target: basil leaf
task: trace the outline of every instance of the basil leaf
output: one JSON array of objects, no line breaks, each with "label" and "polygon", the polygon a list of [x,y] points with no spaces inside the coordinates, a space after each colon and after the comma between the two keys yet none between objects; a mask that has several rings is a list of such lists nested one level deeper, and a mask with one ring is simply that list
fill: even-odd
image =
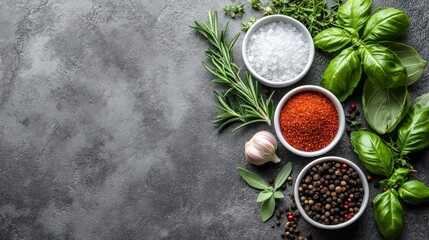
[{"label": "basil leaf", "polygon": [[338,16],[339,24],[345,27],[350,27],[358,31],[363,27],[365,23],[369,19],[372,2],[371,0],[349,0],[340,6],[338,10]]},{"label": "basil leaf", "polygon": [[415,180],[411,180],[406,182],[399,188],[398,192],[401,199],[406,202],[412,204],[421,204],[429,201],[429,187],[427,186],[422,182]]},{"label": "basil leaf", "polygon": [[338,56],[333,59],[325,71],[323,76],[321,80],[321,86],[329,90],[338,97],[341,102],[345,100],[353,91],[359,82],[362,74],[362,70],[359,57],[358,52],[351,48],[347,48],[341,52]]},{"label": "basil leaf", "polygon": [[408,115],[405,119],[400,126],[398,130],[398,135],[397,144],[400,150],[400,155],[405,155],[422,149],[429,146],[429,93],[427,93],[417,98],[416,98],[412,105],[411,109]]},{"label": "basil leaf", "polygon": [[402,35],[404,31],[408,28],[410,24],[410,20],[406,13],[400,10],[392,8],[380,8],[374,11],[366,23],[363,34],[363,41],[373,41],[390,40]]},{"label": "basil leaf", "polygon": [[260,216],[263,222],[265,222],[273,215],[275,208],[275,200],[273,196],[267,200],[262,203],[260,211]]},{"label": "basil leaf", "polygon": [[351,132],[351,143],[354,148],[354,152],[358,154],[359,158],[364,166],[372,173],[381,175],[388,176],[392,173],[394,165],[393,155],[391,151],[382,141],[378,135],[362,130]]},{"label": "basil leaf", "polygon": [[396,190],[390,189],[382,193],[378,194],[373,201],[374,213],[374,217],[379,230],[384,237],[389,240],[393,240],[397,238],[403,229],[403,211],[402,206],[396,195],[397,195]]},{"label": "basil leaf", "polygon": [[278,191],[276,191],[273,196],[274,196],[275,199],[280,199],[284,198],[284,194],[282,192]]},{"label": "basil leaf", "polygon": [[278,189],[279,188],[283,185],[287,178],[290,174],[292,170],[292,163],[290,162],[288,162],[282,169],[278,174],[275,180],[274,190]]},{"label": "basil leaf", "polygon": [[389,179],[385,179],[379,182],[383,185],[389,188],[397,189],[398,188],[406,181],[408,176],[410,172],[410,169],[404,168],[397,168]]},{"label": "basil leaf", "polygon": [[383,41],[379,43],[388,48],[396,54],[405,68],[407,73],[407,78],[408,86],[419,81],[424,71],[426,64],[427,66],[427,62],[419,55],[415,49],[408,45],[396,42],[387,41]]},{"label": "basil leaf", "polygon": [[370,81],[366,81],[364,87],[362,100],[364,115],[369,125],[380,134],[384,134],[393,131],[406,114],[408,110],[410,99],[407,89],[407,87],[390,88],[381,88],[374,84]]},{"label": "basil leaf", "polygon": [[316,47],[321,49],[326,52],[333,52],[338,51],[346,47],[351,44],[353,36],[347,31],[343,29],[337,27],[334,27],[324,30],[316,35],[313,39],[315,46]]},{"label": "basil leaf", "polygon": [[270,190],[263,190],[265,191],[261,191],[258,196],[257,198],[257,202],[263,202],[268,199],[273,195],[273,192]]},{"label": "basil leaf", "polygon": [[399,59],[394,52],[383,46],[376,44],[366,44],[360,48],[361,58],[363,62],[364,70],[370,80],[375,84],[383,88],[393,88],[401,86],[407,86],[407,74],[406,70]]},{"label": "basil leaf", "polygon": [[236,169],[242,178],[246,183],[252,187],[257,189],[264,190],[268,188],[269,187],[267,183],[259,176],[254,173],[253,173],[242,168],[239,167]]}]

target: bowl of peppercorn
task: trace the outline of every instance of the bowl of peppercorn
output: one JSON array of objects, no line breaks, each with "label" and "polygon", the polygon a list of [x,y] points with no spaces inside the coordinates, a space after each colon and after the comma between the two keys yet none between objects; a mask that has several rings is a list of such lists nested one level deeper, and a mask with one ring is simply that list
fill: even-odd
[{"label": "bowl of peppercorn", "polygon": [[286,94],[280,101],[276,108],[274,118],[274,126],[276,134],[279,140],[288,150],[297,155],[305,157],[310,157],[319,156],[331,150],[340,140],[344,132],[345,126],[345,116],[340,101],[329,91],[321,87],[313,85],[305,85],[293,89]]},{"label": "bowl of peppercorn", "polygon": [[363,213],[368,203],[369,195],[369,187],[365,175],[357,165],[346,159],[333,156],[319,158],[304,167],[298,176],[294,188],[294,196],[296,204],[301,214],[310,224],[323,229],[339,229],[348,226],[357,220]]}]

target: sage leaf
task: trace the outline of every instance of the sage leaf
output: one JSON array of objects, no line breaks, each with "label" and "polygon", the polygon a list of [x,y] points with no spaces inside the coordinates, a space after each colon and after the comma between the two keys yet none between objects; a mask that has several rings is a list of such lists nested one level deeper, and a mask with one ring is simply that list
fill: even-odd
[{"label": "sage leaf", "polygon": [[379,136],[373,133],[362,130],[357,131],[353,131],[351,134],[351,143],[354,148],[354,152],[358,154],[360,160],[365,167],[372,173],[381,175],[388,176],[392,173],[394,165],[393,155],[390,149],[383,142]]},{"label": "sage leaf", "polygon": [[268,188],[269,187],[267,183],[259,176],[254,173],[253,173],[242,168],[239,167],[236,169],[242,178],[247,184],[256,189],[264,190]]},{"label": "sage leaf", "polygon": [[316,47],[321,49],[326,52],[333,52],[341,50],[351,44],[353,37],[348,31],[341,28],[336,27],[332,27],[332,28],[327,29],[317,34],[313,39],[315,46]]},{"label": "sage leaf", "polygon": [[420,204],[424,203],[429,202],[429,187],[424,184],[424,183],[417,180],[411,180],[406,182],[399,188],[398,192],[401,199],[406,202],[410,204]]},{"label": "sage leaf", "polygon": [[260,209],[260,216],[263,222],[265,222],[273,215],[275,208],[275,200],[273,196],[271,196],[271,197],[263,202]]},{"label": "sage leaf", "polygon": [[349,0],[340,6],[338,10],[338,20],[340,25],[346,27],[350,27],[358,31],[362,28],[369,17],[372,4],[372,0]]},{"label": "sage leaf", "polygon": [[263,202],[268,199],[273,195],[273,192],[270,190],[263,190],[265,191],[261,191],[258,196],[257,198],[257,202]]},{"label": "sage leaf", "polygon": [[374,213],[374,217],[379,230],[384,237],[389,240],[393,240],[397,238],[403,229],[403,209],[401,204],[397,196],[396,190],[392,189],[391,189],[379,194],[375,197],[373,201]]},{"label": "sage leaf", "polygon": [[410,24],[410,20],[406,13],[400,10],[392,8],[377,8],[371,15],[365,25],[363,35],[363,41],[374,41],[391,40],[403,34],[404,31],[408,28]]},{"label": "sage leaf", "polygon": [[278,191],[276,191],[273,196],[274,196],[275,199],[280,199],[284,198],[284,194],[282,192]]},{"label": "sage leaf", "polygon": [[388,41],[383,41],[379,43],[386,47],[395,53],[398,57],[405,68],[407,73],[407,84],[410,85],[415,83],[419,81],[424,71],[426,64],[427,66],[427,61],[422,58],[417,52],[414,48],[405,44],[396,42]]},{"label": "sage leaf", "polygon": [[380,181],[381,184],[389,188],[397,189],[406,181],[408,176],[410,172],[410,169],[404,168],[399,168],[394,171],[394,172],[390,177],[390,178]]},{"label": "sage leaf", "polygon": [[275,180],[274,189],[275,190],[279,188],[283,185],[287,178],[290,174],[292,170],[292,163],[290,162],[288,162],[281,170],[278,174]]},{"label": "sage leaf", "polygon": [[351,95],[354,89],[358,84],[360,80],[362,72],[361,64],[359,59],[358,52],[351,48],[347,48],[341,52],[338,56],[331,60],[330,64],[325,71],[321,80],[321,86],[327,89],[337,96],[341,102],[345,100],[349,95]]},{"label": "sage leaf", "polygon": [[407,87],[389,88],[381,88],[370,81],[366,81],[364,87],[362,100],[364,115],[369,125],[380,134],[388,133],[393,131],[401,120],[402,120],[408,111],[410,99]]},{"label": "sage leaf", "polygon": [[360,47],[361,58],[363,62],[364,70],[370,80],[376,85],[383,88],[394,88],[402,86],[407,86],[407,74],[406,70],[399,59],[394,52],[383,46],[376,44],[367,44]]},{"label": "sage leaf", "polygon": [[400,126],[398,130],[398,135],[397,144],[399,148],[401,155],[406,155],[413,152],[421,150],[428,146],[429,146],[429,93],[427,93],[415,99],[407,116]]}]

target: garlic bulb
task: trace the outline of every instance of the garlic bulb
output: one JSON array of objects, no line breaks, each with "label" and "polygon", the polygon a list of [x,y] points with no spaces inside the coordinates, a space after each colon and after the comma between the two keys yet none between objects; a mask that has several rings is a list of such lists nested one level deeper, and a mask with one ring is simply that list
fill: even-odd
[{"label": "garlic bulb", "polygon": [[245,143],[245,156],[249,162],[255,165],[262,165],[270,161],[276,163],[281,161],[275,153],[277,146],[277,142],[275,137],[270,132],[264,131],[260,131],[253,136],[249,141]]}]

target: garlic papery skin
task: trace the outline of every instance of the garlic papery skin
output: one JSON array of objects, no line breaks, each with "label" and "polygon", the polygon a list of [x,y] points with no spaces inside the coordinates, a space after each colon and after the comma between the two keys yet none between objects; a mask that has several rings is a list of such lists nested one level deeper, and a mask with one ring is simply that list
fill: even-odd
[{"label": "garlic papery skin", "polygon": [[274,135],[267,131],[260,131],[253,136],[249,141],[245,143],[245,155],[247,160],[251,163],[255,165],[262,165],[266,163],[266,162],[270,162],[277,163],[281,161],[278,157],[275,152],[277,148],[277,143],[276,139]]}]

